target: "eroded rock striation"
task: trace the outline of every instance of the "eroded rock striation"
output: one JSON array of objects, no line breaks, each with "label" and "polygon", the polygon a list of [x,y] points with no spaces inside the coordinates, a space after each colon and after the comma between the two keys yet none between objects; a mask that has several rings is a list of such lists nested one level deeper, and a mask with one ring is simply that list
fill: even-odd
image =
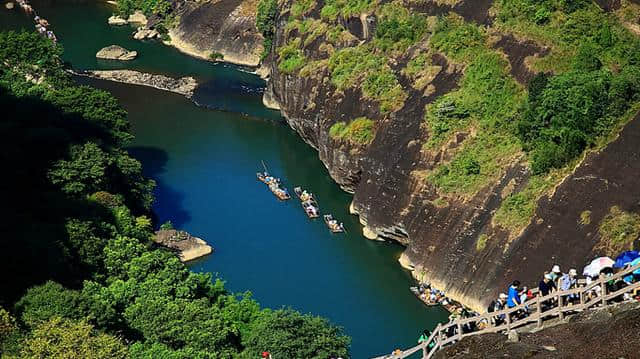
[{"label": "eroded rock striation", "polygon": [[130,51],[120,46],[116,45],[112,45],[101,49],[96,53],[96,58],[114,60],[127,61],[135,59],[137,56],[137,51]]},{"label": "eroded rock striation", "polygon": [[175,251],[178,255],[181,261],[186,262],[199,258],[212,253],[213,248],[207,244],[204,240],[193,236],[186,232],[172,229],[170,230],[162,230],[156,231],[153,240],[156,243]]},{"label": "eroded rock striation", "polygon": [[125,83],[152,87],[163,90],[180,94],[190,98],[193,94],[198,85],[196,79],[192,77],[172,78],[162,75],[144,73],[131,70],[97,70],[93,71],[85,71],[81,73],[74,73],[81,76],[87,76],[107,80]]}]

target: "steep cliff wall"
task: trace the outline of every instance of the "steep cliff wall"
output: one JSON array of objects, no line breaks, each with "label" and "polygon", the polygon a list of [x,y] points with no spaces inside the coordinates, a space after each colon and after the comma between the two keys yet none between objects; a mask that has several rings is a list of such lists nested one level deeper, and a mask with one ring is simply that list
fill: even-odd
[{"label": "steep cliff wall", "polygon": [[219,60],[249,66],[258,66],[263,49],[263,36],[256,30],[255,19],[257,0],[191,1],[177,1],[173,14],[178,20],[177,25],[169,31],[172,45],[190,55],[207,59],[211,59],[218,54],[223,56]]},{"label": "steep cliff wall", "polygon": [[[610,252],[597,228],[614,205],[626,212],[640,212],[637,199],[640,192],[636,159],[640,156],[640,119],[634,117],[610,146],[604,146],[544,177],[531,175],[528,155],[517,146],[495,152],[494,158],[481,163],[493,166],[488,173],[481,172],[473,190],[446,190],[434,180],[434,175],[482,137],[483,126],[464,126],[450,132],[444,141],[430,147],[433,128],[425,124],[425,107],[469,83],[464,77],[474,60],[463,60],[434,49],[431,30],[417,41],[398,51],[382,50],[374,34],[385,12],[377,2],[357,12],[332,18],[327,7],[337,2],[290,1],[280,5],[279,25],[268,64],[271,74],[267,91],[269,102],[278,104],[290,125],[314,148],[334,179],[345,190],[354,194],[351,210],[360,217],[364,235],[372,239],[396,240],[407,247],[400,261],[419,279],[429,281],[463,303],[480,310],[515,278],[529,285],[536,283],[543,272],[556,263],[567,271],[570,266],[580,268],[593,256]],[[506,82],[512,80],[516,99],[536,72],[532,63],[548,67],[557,50],[543,40],[526,37],[526,31],[509,31],[504,20],[495,25],[492,15],[498,11],[491,0],[432,1],[398,2],[413,13],[423,14],[429,25],[438,20],[431,16],[453,13],[467,23],[474,24],[487,34],[487,51],[498,54],[507,61]],[[370,64],[392,72],[403,92],[398,106],[389,111],[381,108],[382,99],[365,87],[372,85],[368,78],[353,86],[340,86],[340,60],[336,53],[348,48],[362,48],[362,61],[385,53],[385,61]],[[496,213],[505,212],[505,201],[514,195],[528,192],[540,178],[547,184],[530,199],[533,211],[519,219],[519,225],[508,225],[496,219]],[[363,142],[338,132],[357,117],[373,121],[373,135]],[[418,77],[407,71],[421,54],[424,65]],[[491,97],[492,89],[483,96]],[[520,116],[517,111],[508,116]]]}]

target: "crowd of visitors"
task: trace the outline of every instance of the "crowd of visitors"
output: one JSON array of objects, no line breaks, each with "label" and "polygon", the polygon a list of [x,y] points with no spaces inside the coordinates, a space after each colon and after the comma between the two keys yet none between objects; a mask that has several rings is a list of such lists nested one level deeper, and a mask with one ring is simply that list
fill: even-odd
[{"label": "crowd of visitors", "polygon": [[[607,293],[612,293],[632,284],[640,281],[640,268],[621,278],[613,278],[615,273],[636,266],[640,264],[640,253],[636,251],[625,251],[614,260],[608,257],[600,257],[595,259],[584,268],[583,273],[584,279],[578,279],[578,271],[572,267],[568,272],[563,273],[559,265],[553,265],[550,271],[544,272],[537,286],[537,290],[522,286],[519,280],[514,280],[505,293],[500,293],[496,299],[491,302],[487,309],[488,313],[499,312],[507,308],[522,307],[508,315],[511,323],[531,315],[531,308],[526,303],[537,297],[545,297],[556,292],[565,291],[591,284],[594,280],[612,278],[604,282]],[[488,320],[481,320],[477,322],[470,321],[461,326],[463,334],[484,329],[489,326],[499,326],[507,322],[507,314],[501,313]],[[420,299],[427,298],[430,302],[435,302],[440,298],[445,298],[444,293],[433,288],[421,285],[419,291]],[[454,309],[449,318],[450,323],[460,318],[470,318],[478,314],[461,307]],[[615,301],[636,300],[640,301],[640,288],[636,288],[633,292],[623,294],[610,300]],[[583,299],[587,302],[603,295],[601,285],[597,285],[588,291]],[[557,306],[558,296],[552,296],[541,303],[541,311],[544,312]],[[574,293],[559,296],[563,302],[570,305],[578,303],[581,295]],[[458,333],[458,326],[452,325],[447,328],[445,335],[450,338]],[[418,343],[428,342],[432,333],[426,329],[419,338]],[[431,340],[428,344],[428,349],[435,347],[435,342]]]}]

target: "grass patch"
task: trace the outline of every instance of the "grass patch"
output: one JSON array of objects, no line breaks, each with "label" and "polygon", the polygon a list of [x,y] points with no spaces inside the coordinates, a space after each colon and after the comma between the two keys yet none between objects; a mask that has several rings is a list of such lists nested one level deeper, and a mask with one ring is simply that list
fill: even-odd
[{"label": "grass patch", "polygon": [[313,0],[295,0],[291,7],[290,13],[292,17],[297,18],[301,18],[308,13],[316,6],[316,2]]},{"label": "grass patch", "polygon": [[357,16],[363,13],[369,12],[375,8],[378,2],[377,0],[326,0],[321,12],[321,18],[334,22],[337,21],[339,17],[346,19],[352,16]]},{"label": "grass patch", "polygon": [[591,223],[591,216],[592,212],[590,210],[586,210],[581,212],[579,222],[582,225],[587,225]]},{"label": "grass patch", "polygon": [[428,176],[428,180],[438,188],[439,193],[454,194],[469,198],[488,184],[498,179],[502,176],[504,169],[520,151],[519,143],[511,136],[494,132],[486,132],[466,141],[463,147],[449,163],[440,165],[435,171]]},{"label": "grass patch", "polygon": [[301,43],[301,38],[296,38],[288,44],[278,49],[279,61],[278,67],[281,72],[290,74],[294,73],[304,65],[306,60],[302,50],[299,47]]},{"label": "grass patch", "polygon": [[445,208],[449,206],[449,202],[444,198],[442,197],[440,197],[430,202],[437,208]]},{"label": "grass patch", "polygon": [[562,180],[571,170],[574,167],[573,164],[562,169],[552,171],[548,174],[544,175],[539,175],[530,177],[526,185],[519,192],[512,194],[503,200],[500,207],[496,212],[493,218],[493,224],[508,230],[514,235],[520,233],[530,222],[535,213],[537,207],[537,203],[541,196],[553,189],[556,184]]},{"label": "grass patch", "polygon": [[380,112],[385,113],[397,110],[402,107],[407,96],[398,81],[394,73],[386,63],[386,58],[380,54],[376,54],[370,46],[362,46],[345,48],[335,52],[329,59],[329,69],[331,72],[331,82],[340,90],[352,87],[361,87],[364,97],[380,102]]},{"label": "grass patch", "polygon": [[627,212],[622,210],[617,206],[612,206],[608,214],[604,217],[599,226],[600,242],[598,247],[606,252],[607,255],[615,255],[621,251],[631,249],[632,244],[640,235],[640,214]]},{"label": "grass patch", "polygon": [[486,248],[486,245],[489,239],[489,236],[486,234],[481,234],[478,238],[476,244],[476,248],[477,252],[480,252]]},{"label": "grass patch", "polygon": [[378,25],[377,23],[374,43],[377,48],[385,52],[392,51],[396,52],[403,51],[420,40],[427,33],[427,21],[425,16],[421,14],[412,13],[398,1],[385,4],[378,12]]},{"label": "grass patch", "polygon": [[337,140],[346,140],[352,143],[362,145],[366,145],[372,142],[375,136],[374,129],[374,122],[366,117],[359,117],[348,123],[342,122],[337,122],[330,127],[329,132],[330,137]]}]

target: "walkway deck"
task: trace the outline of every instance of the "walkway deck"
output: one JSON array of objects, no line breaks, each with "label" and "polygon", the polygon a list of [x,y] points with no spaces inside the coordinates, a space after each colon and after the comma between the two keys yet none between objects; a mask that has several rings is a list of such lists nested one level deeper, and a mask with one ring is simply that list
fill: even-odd
[{"label": "walkway deck", "polygon": [[[446,324],[437,326],[428,340],[414,347],[405,350],[399,354],[391,354],[377,357],[373,359],[400,359],[409,357],[418,352],[422,352],[421,359],[431,359],[439,349],[469,336],[506,331],[523,327],[532,323],[536,323],[537,327],[541,327],[544,320],[550,318],[557,317],[561,319],[579,312],[597,307],[602,308],[613,305],[613,299],[640,289],[640,281],[608,294],[606,283],[612,280],[617,281],[637,270],[640,270],[640,264],[633,267],[624,270],[610,277],[602,277],[588,285],[564,291],[557,291],[543,297],[539,295],[518,306],[469,318],[459,319]],[[463,326],[482,322],[488,325],[483,329],[468,333],[463,333]],[[588,293],[596,288],[600,287],[600,296],[588,300]],[[529,315],[520,319],[514,319],[516,312],[528,309]],[[505,321],[499,325],[495,325],[493,318],[504,315]],[[574,295],[579,298],[579,302],[574,304],[567,300],[568,295]],[[555,300],[551,307],[543,309],[543,302],[551,302]],[[430,351],[428,347],[431,342],[436,343]]]}]

